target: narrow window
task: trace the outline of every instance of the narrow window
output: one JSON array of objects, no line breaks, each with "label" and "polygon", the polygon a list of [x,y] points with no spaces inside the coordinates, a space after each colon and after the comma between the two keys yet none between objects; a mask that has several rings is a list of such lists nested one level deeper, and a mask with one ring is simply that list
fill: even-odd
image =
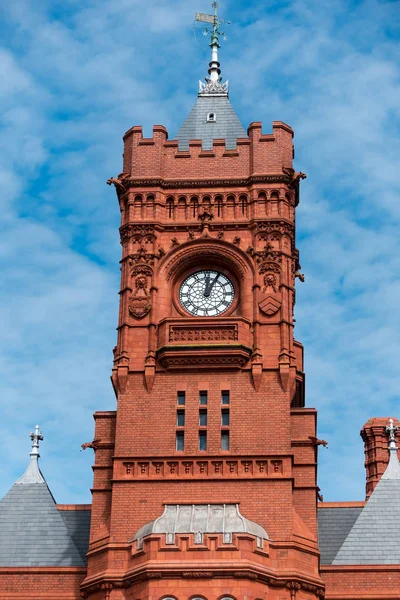
[{"label": "narrow window", "polygon": [[202,431],[200,431],[199,434],[199,450],[201,451],[205,451],[207,448],[207,433]]},{"label": "narrow window", "polygon": [[192,198],[191,201],[191,207],[192,217],[195,219],[198,213],[198,199],[196,198]]},{"label": "narrow window", "polygon": [[241,212],[243,216],[245,216],[247,211],[247,200],[246,196],[242,195],[240,198]]},{"label": "narrow window", "polygon": [[179,451],[183,451],[184,449],[184,432],[178,431],[176,434],[176,450]]},{"label": "narrow window", "polygon": [[199,401],[201,405],[207,405],[208,399],[208,392],[206,391],[200,391],[199,394]]},{"label": "narrow window", "polygon": [[180,427],[184,427],[185,423],[185,411],[183,410],[178,410],[177,413],[177,426]]},{"label": "narrow window", "polygon": [[200,410],[199,413],[199,426],[203,427],[207,426],[207,411],[205,410]]},{"label": "narrow window", "polygon": [[217,216],[220,217],[222,216],[222,199],[221,197],[217,197],[215,201],[216,208],[217,210]]},{"label": "narrow window", "polygon": [[223,430],[221,433],[221,449],[224,450],[229,450],[230,448],[229,430]]},{"label": "narrow window", "polygon": [[168,199],[167,202],[167,206],[168,218],[172,219],[174,216],[174,203],[173,199]]},{"label": "narrow window", "polygon": [[226,404],[226,405],[230,404],[230,392],[228,391],[222,391],[221,394],[221,400],[222,404]]},{"label": "narrow window", "polygon": [[180,405],[185,405],[185,392],[183,391],[178,391],[177,394],[177,404]]},{"label": "narrow window", "polygon": [[221,425],[224,426],[229,426],[230,424],[230,415],[229,410],[224,409],[221,413]]}]

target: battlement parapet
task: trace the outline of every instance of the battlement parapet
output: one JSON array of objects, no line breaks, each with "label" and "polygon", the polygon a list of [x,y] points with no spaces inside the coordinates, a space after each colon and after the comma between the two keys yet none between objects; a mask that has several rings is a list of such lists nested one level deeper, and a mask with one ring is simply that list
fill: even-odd
[{"label": "battlement parapet", "polygon": [[134,126],[124,135],[124,172],[132,177],[140,173],[140,177],[154,177],[179,179],[212,177],[214,173],[217,177],[248,177],[257,174],[280,173],[286,168],[292,169],[293,149],[293,130],[282,121],[274,121],[272,125],[273,130],[272,134],[263,134],[261,122],[253,122],[248,126],[248,138],[238,138],[236,148],[226,148],[226,139],[214,139],[212,149],[203,149],[201,140],[190,140],[188,150],[179,150],[178,140],[168,140],[168,133],[165,127],[156,124],[153,128],[153,135],[150,139],[143,137],[142,126]]}]

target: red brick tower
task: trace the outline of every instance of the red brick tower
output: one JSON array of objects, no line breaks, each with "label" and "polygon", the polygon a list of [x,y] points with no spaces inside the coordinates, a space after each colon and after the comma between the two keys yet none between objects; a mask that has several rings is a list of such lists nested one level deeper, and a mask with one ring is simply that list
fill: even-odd
[{"label": "red brick tower", "polygon": [[121,213],[121,281],[118,335],[112,379],[118,403],[116,412],[96,412],[94,483],[88,571],[81,596],[92,599],[166,600],[313,599],[323,596],[324,587],[319,575],[316,509],[316,412],[304,407],[304,383],[302,345],[293,338],[294,283],[300,268],[295,242],[295,209],[299,200],[299,181],[303,175],[293,170],[293,129],[279,121],[274,122],[272,134],[262,134],[261,123],[251,123],[246,136],[228,99],[227,84],[221,83],[217,52],[219,19],[212,16],[210,78],[200,88],[198,101],[175,139],[169,142],[166,128],[155,125],[152,138],[143,138],[141,127],[134,127],[125,134],[123,173],[108,181],[116,187]]}]

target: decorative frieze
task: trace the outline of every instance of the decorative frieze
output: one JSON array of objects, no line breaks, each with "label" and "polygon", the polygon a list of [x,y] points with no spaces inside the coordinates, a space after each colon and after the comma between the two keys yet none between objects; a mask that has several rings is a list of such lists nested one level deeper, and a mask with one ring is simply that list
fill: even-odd
[{"label": "decorative frieze", "polygon": [[259,457],[255,458],[241,457],[207,457],[200,460],[192,459],[142,459],[138,460],[132,459],[127,460],[117,459],[115,474],[115,479],[121,480],[176,479],[214,479],[260,479],[286,477],[291,477],[291,465],[289,457]]},{"label": "decorative frieze", "polygon": [[189,327],[174,325],[169,326],[169,342],[187,342],[220,341],[238,341],[238,329],[237,325],[227,326],[222,327],[214,326],[213,328],[201,327]]}]

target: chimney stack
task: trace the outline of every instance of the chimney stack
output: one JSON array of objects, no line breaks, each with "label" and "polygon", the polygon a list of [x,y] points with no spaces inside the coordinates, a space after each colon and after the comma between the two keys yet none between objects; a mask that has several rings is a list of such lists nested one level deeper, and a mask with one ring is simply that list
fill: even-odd
[{"label": "chimney stack", "polygon": [[[378,483],[386,468],[389,461],[388,440],[388,436],[386,431],[386,427],[389,421],[389,417],[377,417],[370,418],[360,431],[360,434],[364,442],[365,463],[366,473],[366,499],[368,499]],[[395,426],[399,426],[400,424],[398,419],[393,418],[393,422]]]}]

